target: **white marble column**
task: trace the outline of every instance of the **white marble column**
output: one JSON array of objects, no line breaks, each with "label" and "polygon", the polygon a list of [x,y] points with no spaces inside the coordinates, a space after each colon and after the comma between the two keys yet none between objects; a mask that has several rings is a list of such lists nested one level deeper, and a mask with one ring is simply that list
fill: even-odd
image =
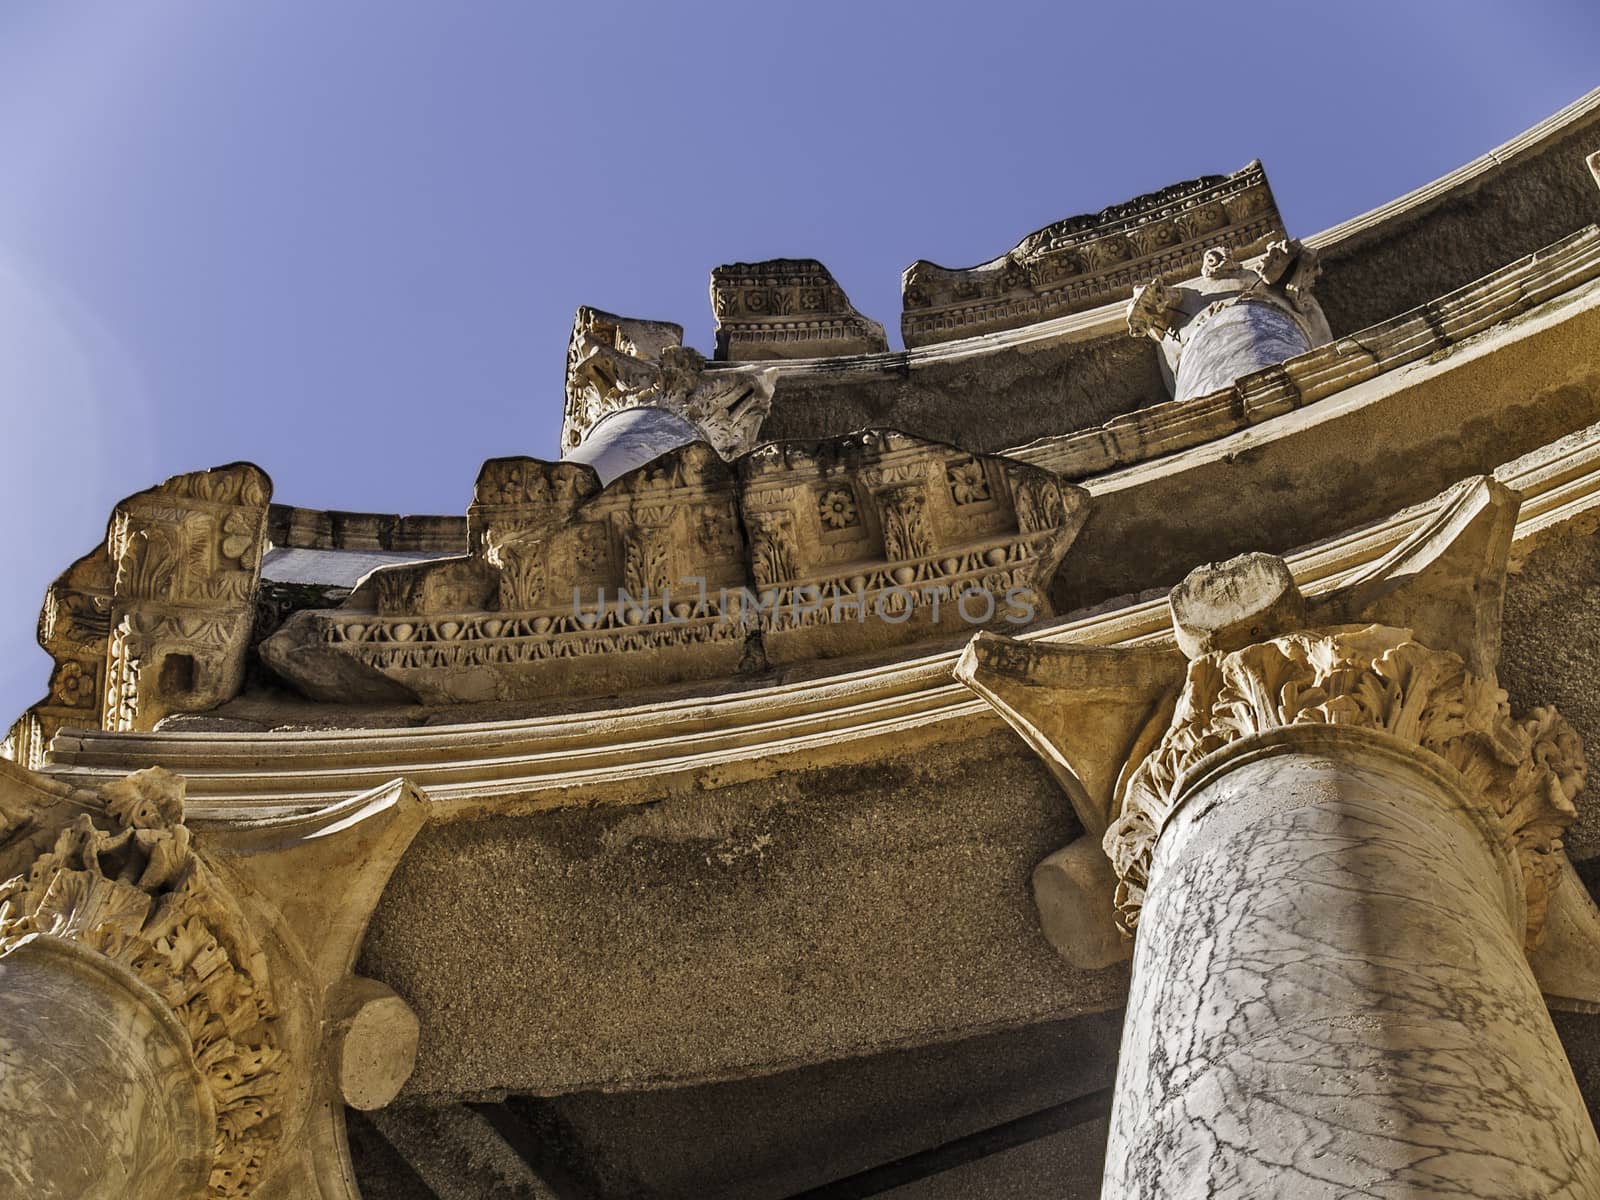
[{"label": "white marble column", "polygon": [[1379,730],[1302,723],[1248,735],[1205,757],[1183,777],[1148,867],[1102,1194],[1110,1200],[1379,1197],[1588,1198],[1600,1196],[1600,1146],[1523,951],[1526,911],[1521,871],[1491,811],[1467,789],[1463,774],[1415,744]]},{"label": "white marble column", "polygon": [[[1534,964],[1575,998],[1587,974],[1564,966],[1592,953],[1600,920],[1561,848],[1586,771],[1580,738],[1552,708],[1515,716],[1493,675],[1515,496],[1486,478],[1449,493],[1414,535],[1344,588],[1304,597],[1284,561],[1260,554],[1195,569],[1171,594],[1174,647],[1083,647],[978,635],[955,673],[988,700],[1049,762],[1109,863],[1121,926],[1134,940],[1134,961],[1102,1191],[1106,1200],[1330,1200],[1348,1197],[1600,1200],[1600,1142],[1549,1015]],[[1077,920],[1090,927],[1051,941],[1079,966],[1096,965],[1099,907],[1082,903]],[[1048,934],[1070,918],[1042,909]]]},{"label": "white marble column", "polygon": [[1293,239],[1272,244],[1264,254],[1240,264],[1222,247],[1206,252],[1201,275],[1171,286],[1158,279],[1136,290],[1127,312],[1130,334],[1154,338],[1161,347],[1167,379],[1176,400],[1200,396],[1224,389],[1245,375],[1282,362],[1332,340],[1328,325],[1310,290],[1319,270],[1316,253]]}]

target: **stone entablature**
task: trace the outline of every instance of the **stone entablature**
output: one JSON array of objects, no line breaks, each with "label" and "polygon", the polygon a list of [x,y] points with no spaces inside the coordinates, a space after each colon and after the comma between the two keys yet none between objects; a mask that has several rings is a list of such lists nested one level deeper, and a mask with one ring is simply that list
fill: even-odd
[{"label": "stone entablature", "polygon": [[823,263],[809,259],[780,259],[754,263],[724,264],[711,273],[711,301],[716,320],[716,359],[748,361],[868,354],[888,351],[883,326],[858,312]]},{"label": "stone entablature", "polygon": [[1092,214],[1066,219],[1032,233],[1004,256],[971,268],[952,270],[920,259],[904,273],[902,333],[908,348],[1014,328],[1127,298],[1134,286],[1154,276],[1181,277],[1197,273],[1206,249],[1218,245],[1242,255],[1285,233],[1261,163],[1254,162],[1230,176],[1203,176]]},{"label": "stone entablature", "polygon": [[268,533],[272,548],[433,553],[460,553],[465,545],[464,518],[458,515],[407,515],[310,509],[275,503],[269,506]]},{"label": "stone entablature", "polygon": [[1442,354],[1467,339],[1521,315],[1600,277],[1600,227],[1589,226],[1536,254],[1513,262],[1483,279],[1388,320],[1257,371],[1212,394],[1163,401],[1096,427],[1033,442],[1006,452],[1011,456],[1043,466],[1072,479],[1086,478],[1204,444],[1328,398],[1385,373]]},{"label": "stone entablature", "polygon": [[266,533],[270,480],[254,465],[240,464],[175,477],[120,503],[112,513],[105,543],[70,567],[49,589],[40,619],[39,642],[55,661],[48,696],[22,719],[33,731],[26,740],[47,740],[64,725],[122,730],[149,730],[167,713],[204,710],[231,698],[242,684]]},{"label": "stone entablature", "polygon": [[261,647],[267,664],[314,697],[454,703],[538,697],[556,689],[575,695],[734,674],[774,663],[883,649],[973,626],[1020,625],[1048,614],[1047,584],[1087,513],[1083,494],[1037,469],[884,430],[817,443],[767,446],[730,467],[701,442],[672,452],[601,489],[589,467],[527,459],[492,460],[483,467],[469,519],[469,556],[376,570],[341,609],[300,612]]},{"label": "stone entablature", "polygon": [[[864,650],[955,630],[958,622],[989,612],[975,624],[1003,622],[1006,613],[1047,613],[1046,585],[1088,512],[1084,496],[1047,475],[1023,470],[1002,457],[974,455],[891,431],[870,431],[817,443],[771,443],[741,462],[744,513],[754,585],[776,610],[762,625],[768,660],[779,663]],[[867,620],[835,608],[864,599]],[[965,592],[993,598],[994,606],[976,600],[959,609]],[[900,632],[885,636],[884,620]]]}]

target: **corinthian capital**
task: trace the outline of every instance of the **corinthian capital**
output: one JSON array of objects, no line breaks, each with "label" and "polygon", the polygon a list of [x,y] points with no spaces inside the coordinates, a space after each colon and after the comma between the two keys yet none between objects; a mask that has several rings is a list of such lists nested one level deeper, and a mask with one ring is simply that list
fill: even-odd
[{"label": "corinthian capital", "polygon": [[[184,780],[154,767],[88,792],[0,760],[0,1049],[0,1193],[48,1200],[235,1200],[271,1194],[316,1200],[355,1200],[353,1185],[340,1168],[344,1105],[377,1108],[398,1093],[414,1062],[418,1023],[402,1000],[382,984],[351,975],[365,923],[391,870],[423,820],[423,801],[401,781],[309,814],[193,829],[186,819]],[[339,879],[336,890],[313,885]]]},{"label": "corinthian capital", "polygon": [[1404,739],[1444,760],[1461,773],[1504,849],[1519,861],[1527,902],[1526,946],[1531,952],[1541,940],[1549,901],[1561,874],[1561,834],[1577,818],[1573,799],[1584,783],[1585,767],[1580,738],[1554,709],[1540,707],[1524,720],[1513,717],[1505,692],[1492,680],[1474,675],[1458,655],[1421,644],[1407,628],[1351,625],[1292,633],[1232,651],[1207,653],[1191,661],[1173,714],[1152,750],[1133,767],[1122,793],[1120,809],[1102,842],[1118,878],[1117,903],[1126,929],[1136,926],[1152,854],[1163,827],[1182,798],[1184,778],[1209,755],[1244,737],[1295,725],[1331,725],[1380,731]]},{"label": "corinthian capital", "polygon": [[[1087,891],[1097,877],[1115,890],[1117,921],[1128,934],[1135,928],[1156,844],[1203,760],[1242,739],[1296,726],[1344,726],[1404,740],[1454,773],[1483,827],[1517,863],[1526,901],[1525,944],[1541,977],[1561,981],[1552,993],[1568,999],[1600,998],[1600,976],[1585,966],[1600,943],[1600,918],[1562,851],[1562,832],[1572,823],[1585,769],[1580,739],[1552,708],[1515,716],[1494,677],[1506,558],[1517,505],[1514,494],[1484,477],[1447,492],[1404,543],[1340,590],[1307,598],[1282,560],[1260,554],[1199,568],[1171,593],[1174,646],[1088,647],[980,635],[968,646],[955,675],[989,701],[1047,762],[1073,802],[1086,832],[1073,851],[1079,926],[1105,904]],[[1049,915],[1062,909],[1059,872],[1048,899],[1036,873],[1036,895],[1052,942],[1078,965],[1104,965],[1103,944]],[[1098,877],[1084,866],[1090,844],[1104,850]],[[1557,945],[1540,947],[1547,925]]]}]

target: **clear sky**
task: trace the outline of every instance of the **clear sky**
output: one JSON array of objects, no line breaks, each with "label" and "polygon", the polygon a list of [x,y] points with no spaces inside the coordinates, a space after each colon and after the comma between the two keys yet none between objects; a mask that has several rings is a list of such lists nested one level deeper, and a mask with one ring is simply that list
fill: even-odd
[{"label": "clear sky", "polygon": [[361,0],[5,1],[0,8],[0,727],[46,690],[48,661],[32,640],[40,599],[51,578],[99,540],[114,502],[173,473],[248,458],[273,476],[278,500],[314,507],[407,512],[463,512],[479,461],[494,454],[556,454],[566,336],[577,304],[683,323],[690,343],[711,349],[708,271],[720,262],[796,255],[824,260],[860,309],[897,331],[900,270],[920,256],[954,267],[994,257],[1035,227],[1183,179],[1262,159],[1292,233],[1311,234],[1457,167],[1600,84],[1600,22],[1592,0],[1544,4],[1451,0],[1098,4],[879,0],[709,3]]}]

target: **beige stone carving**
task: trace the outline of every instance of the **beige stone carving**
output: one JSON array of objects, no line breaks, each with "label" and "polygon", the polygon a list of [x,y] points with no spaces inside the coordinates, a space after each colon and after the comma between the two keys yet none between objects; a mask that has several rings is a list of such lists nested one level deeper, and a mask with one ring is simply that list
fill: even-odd
[{"label": "beige stone carving", "polygon": [[574,450],[604,417],[629,408],[662,408],[691,423],[725,460],[735,458],[754,446],[771,404],[775,375],[772,370],[707,370],[704,357],[683,343],[681,325],[621,317],[583,306],[577,311],[568,351],[566,397],[561,444],[564,453]]},{"label": "beige stone carving", "polygon": [[711,273],[711,300],[716,319],[716,357],[721,360],[752,361],[877,353],[889,349],[882,325],[858,313],[824,265],[815,260],[778,259],[755,263],[735,263],[716,267]]},{"label": "beige stone carving", "polygon": [[1153,276],[1179,279],[1198,270],[1208,246],[1246,255],[1282,232],[1282,224],[1262,167],[1257,161],[1229,176],[1209,176],[1175,185],[1093,214],[1065,219],[1029,235],[1006,255],[969,269],[950,269],[920,259],[904,273],[902,334],[909,348],[1025,325],[1127,298],[1134,285]]},{"label": "beige stone carving", "polygon": [[32,709],[24,761],[36,761],[43,744],[62,726],[148,731],[168,713],[202,711],[232,698],[242,684],[265,540],[270,480],[252,464],[237,464],[179,476],[121,502],[112,513],[105,543],[73,565],[49,589],[39,625],[39,641],[56,662],[48,696]]},{"label": "beige stone carving", "polygon": [[9,852],[19,838],[33,845],[46,838],[68,810],[82,807],[26,869],[0,885],[0,958],[34,935],[73,942],[104,957],[161,998],[186,1034],[204,1089],[200,1108],[213,1114],[215,1125],[206,1196],[218,1198],[250,1196],[281,1136],[283,1088],[278,1010],[264,953],[226,888],[194,852],[191,832],[184,822],[182,780],[154,767],[104,787],[96,804],[79,797],[63,798],[46,811],[9,814],[3,839]]},{"label": "beige stone carving", "polygon": [[516,458],[485,463],[469,518],[469,556],[374,571],[340,609],[300,612],[261,646],[264,662],[313,697],[454,703],[536,697],[555,687],[577,695],[731,674],[779,663],[876,650],[976,627],[1022,625],[1048,613],[1047,584],[1088,512],[1083,494],[1041,471],[888,431],[870,431],[824,442],[770,444],[728,467],[706,445],[687,445],[601,488],[589,467]]},{"label": "beige stone carving", "polygon": [[1545,915],[1561,869],[1561,834],[1578,816],[1572,800],[1583,785],[1586,771],[1580,739],[1553,709],[1539,708],[1522,721],[1513,718],[1504,692],[1492,681],[1471,674],[1458,656],[1420,645],[1409,630],[1374,625],[1339,627],[1284,636],[1228,652],[1210,652],[1192,660],[1175,713],[1159,744],[1134,770],[1124,789],[1120,815],[1105,834],[1105,849],[1120,880],[1117,901],[1128,930],[1136,926],[1155,843],[1171,814],[1181,780],[1207,755],[1240,738],[1272,729],[1308,723],[1377,729],[1410,740],[1456,767],[1494,814],[1502,839],[1521,865],[1527,900],[1527,946],[1531,951],[1542,939]]},{"label": "beige stone carving", "polygon": [[[0,1093],[11,1110],[69,1113],[74,1124],[101,1124],[100,1137],[73,1146],[11,1121],[0,1129],[0,1178],[43,1200],[101,1196],[140,1200],[222,1200],[272,1195],[320,1200],[356,1200],[347,1174],[340,1170],[343,1102],[371,1108],[392,1099],[415,1059],[417,1023],[402,1000],[382,985],[351,976],[356,949],[383,882],[422,821],[421,801],[404,785],[393,785],[313,813],[197,832],[185,821],[184,780],[157,767],[144,770],[88,793],[0,761],[0,974],[8,999],[0,1011]],[[312,878],[339,879],[339,888],[307,888]]]}]

